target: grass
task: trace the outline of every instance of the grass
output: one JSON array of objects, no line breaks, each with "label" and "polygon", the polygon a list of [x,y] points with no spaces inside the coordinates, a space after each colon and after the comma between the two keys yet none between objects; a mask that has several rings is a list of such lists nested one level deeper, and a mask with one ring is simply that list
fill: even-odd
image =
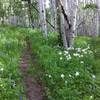
[{"label": "grass", "polygon": [[[62,48],[58,46],[57,41],[57,35],[55,34],[50,34],[47,40],[43,37],[42,38],[42,33],[38,30],[29,30],[28,35],[32,43],[32,49],[33,51],[37,56],[38,61],[41,66],[44,70],[42,79],[45,85],[46,91],[46,95],[48,98],[48,100],[81,100],[79,99],[86,100],[91,100],[91,99],[95,100],[99,100],[100,96],[100,85],[97,78],[99,77],[95,71],[95,62],[97,65],[95,58],[95,54],[91,46],[92,45],[91,40],[92,42],[92,38],[90,37],[79,37],[75,39],[75,45],[74,49],[72,48],[68,48],[71,50],[67,50],[67,51]],[[68,55],[64,52],[69,52]],[[69,54],[71,57],[71,58],[68,56]],[[76,57],[72,55],[77,55]],[[81,59],[80,56],[83,56]],[[66,58],[67,56],[67,60]],[[71,60],[68,60],[69,59]],[[81,62],[83,63],[80,63]]]},{"label": "grass", "polygon": [[21,97],[25,100],[24,93],[23,85],[21,83],[21,77],[19,65],[19,59],[22,51],[23,45],[24,47],[24,42],[23,38],[20,38],[23,36],[21,32],[22,31],[21,29],[9,26],[10,27],[2,26],[0,28],[0,100],[19,100],[20,96]]},{"label": "grass", "polygon": [[[99,80],[100,74],[100,38],[82,37],[77,37],[75,40],[74,48],[69,48],[66,50],[58,45],[58,35],[55,33],[49,33],[48,38],[47,40],[43,37],[41,32],[37,29],[34,30],[30,29],[22,29],[9,26],[10,27],[4,27],[4,26],[0,28],[0,57],[1,55],[0,61],[1,71],[3,67],[3,71],[0,72],[1,81],[2,80],[0,84],[1,92],[0,99],[3,100],[18,100],[20,96],[22,96],[24,100],[25,100],[24,93],[24,91],[21,83],[20,82],[19,66],[18,64],[21,52],[22,49],[25,44],[25,37],[26,37],[31,40],[32,46],[32,51],[36,56],[35,55],[36,60],[36,64],[34,66],[30,60],[30,69],[29,67],[28,72],[31,76],[35,76],[35,75],[38,71],[40,76],[41,75],[42,81],[44,84],[46,92],[45,95],[47,96],[47,100],[99,100],[100,98],[100,78]],[[16,86],[12,88],[12,83],[13,83],[16,82]],[[40,73],[42,72],[42,76]]]}]

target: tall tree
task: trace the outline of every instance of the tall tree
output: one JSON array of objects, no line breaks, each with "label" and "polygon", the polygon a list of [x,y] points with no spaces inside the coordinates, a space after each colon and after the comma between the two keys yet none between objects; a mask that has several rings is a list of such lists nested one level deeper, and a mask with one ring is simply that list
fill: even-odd
[{"label": "tall tree", "polygon": [[51,31],[56,31],[57,27],[57,7],[56,0],[50,0],[50,4],[51,14],[51,24],[55,27],[51,29],[53,30]]},{"label": "tall tree", "polygon": [[40,23],[40,27],[44,34],[43,34],[46,38],[47,36],[47,29],[46,16],[45,4],[45,0],[38,0],[39,9],[39,13]]},{"label": "tall tree", "polygon": [[[72,24],[70,22],[69,17],[66,12],[68,4],[66,3],[69,3],[65,1],[67,0],[63,0],[63,2],[60,0],[59,1],[59,5],[60,3],[62,13],[64,18],[63,21],[64,22],[62,25],[63,26],[63,24],[64,24],[64,27],[61,28],[64,28],[62,29],[63,31],[62,33],[63,45],[66,47],[64,48],[71,47],[73,43],[73,35]],[[66,38],[66,39],[65,40],[65,38]],[[66,44],[67,44],[67,45],[66,46]]]}]

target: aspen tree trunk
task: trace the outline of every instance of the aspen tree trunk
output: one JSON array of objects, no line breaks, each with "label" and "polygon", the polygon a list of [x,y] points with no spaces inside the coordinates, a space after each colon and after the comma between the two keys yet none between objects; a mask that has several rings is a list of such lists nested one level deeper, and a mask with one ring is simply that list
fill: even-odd
[{"label": "aspen tree trunk", "polygon": [[99,36],[100,28],[100,0],[97,0],[96,3],[98,8],[97,9],[97,19],[96,17],[97,25],[97,36]]},{"label": "aspen tree trunk", "polygon": [[55,27],[51,29],[53,30],[51,31],[56,31],[57,27],[57,11],[56,6],[57,8],[56,1],[57,0],[50,0],[50,4],[51,14],[51,24]]},{"label": "aspen tree trunk", "polygon": [[[62,12],[60,16],[61,20],[60,19],[61,23],[60,21],[61,26],[60,24],[61,29],[61,33],[63,44],[64,48],[66,48],[67,50],[68,47],[66,35],[65,27],[67,27],[69,25],[66,26],[64,16]],[[65,7],[66,5],[65,1],[67,0],[62,0],[62,3],[65,4]]]},{"label": "aspen tree trunk", "polygon": [[45,0],[38,0],[39,8],[39,13],[40,23],[40,27],[43,32],[43,34],[46,38],[47,36],[47,29],[46,16],[45,4]]},{"label": "aspen tree trunk", "polygon": [[[66,12],[67,11],[68,11],[67,8],[68,8],[68,4],[66,3],[69,3],[65,0],[63,0],[63,2],[60,0],[59,0],[61,7],[62,12],[64,19],[64,33],[63,33],[66,37],[67,44],[66,48],[69,47],[71,47],[73,44],[73,38],[72,34],[73,36],[72,25],[70,23],[70,21]],[[62,35],[62,40],[64,38]],[[68,13],[69,13],[70,12],[68,12]]]},{"label": "aspen tree trunk", "polygon": [[65,28],[66,27],[64,17],[62,13],[61,16],[61,34],[63,42],[64,49],[65,47],[67,50],[68,47],[66,35]]},{"label": "aspen tree trunk", "polygon": [[74,12],[74,16],[73,25],[73,30],[75,35],[77,36],[76,28],[77,22],[77,16],[78,8],[79,0],[75,0],[75,3],[76,7]]},{"label": "aspen tree trunk", "polygon": [[61,20],[60,16],[61,10],[59,8],[59,2],[60,1],[56,0],[56,5],[57,9],[56,7],[57,11],[57,19],[56,17],[57,23],[57,32],[60,33],[60,37],[61,35],[61,28],[60,24],[61,26],[61,21],[59,20]]},{"label": "aspen tree trunk", "polygon": [[99,17],[98,10],[96,16],[97,28],[97,32],[96,36],[100,35],[99,34],[99,26],[100,28],[99,23],[100,25],[99,21]]}]

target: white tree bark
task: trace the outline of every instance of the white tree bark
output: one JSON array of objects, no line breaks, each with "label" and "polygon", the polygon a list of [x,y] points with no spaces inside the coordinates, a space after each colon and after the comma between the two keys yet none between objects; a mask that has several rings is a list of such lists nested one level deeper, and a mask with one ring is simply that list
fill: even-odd
[{"label": "white tree bark", "polygon": [[[66,35],[65,26],[66,28],[64,16],[62,12],[60,18],[61,16],[61,21],[60,19],[61,23],[60,21],[61,25],[61,33],[63,42],[63,46],[67,49],[68,47]],[[62,3],[66,5],[66,0],[62,0]]]},{"label": "white tree bark", "polygon": [[78,8],[79,0],[75,0],[75,2],[74,2],[76,6],[75,9],[74,14],[73,27],[74,34],[77,36],[76,26],[77,24],[77,16]]},{"label": "white tree bark", "polygon": [[95,3],[96,3],[98,8],[97,9],[97,16],[96,14],[97,18],[96,17],[97,24],[97,35],[95,36],[99,36],[100,26],[100,0],[96,0]]},{"label": "white tree bark", "polygon": [[[72,26],[72,25],[69,18],[70,17],[70,13],[69,4],[70,2],[65,1],[67,0],[61,0],[63,1],[59,0],[60,2],[62,13],[63,16],[61,18],[61,26],[62,34],[63,44],[65,48],[71,47],[73,43],[73,39],[71,38],[73,38],[72,33],[73,35]],[[66,40],[65,38],[66,36]],[[67,44],[67,45],[66,46],[66,44]]]},{"label": "white tree bark", "polygon": [[43,32],[43,34],[46,38],[47,36],[47,29],[46,16],[45,4],[45,0],[38,0],[39,8],[39,12],[40,24],[41,29]]},{"label": "white tree bark", "polygon": [[50,0],[50,4],[51,14],[51,24],[55,27],[51,29],[53,30],[51,31],[56,31],[57,27],[57,10],[56,6],[57,8],[56,4],[56,0]]}]

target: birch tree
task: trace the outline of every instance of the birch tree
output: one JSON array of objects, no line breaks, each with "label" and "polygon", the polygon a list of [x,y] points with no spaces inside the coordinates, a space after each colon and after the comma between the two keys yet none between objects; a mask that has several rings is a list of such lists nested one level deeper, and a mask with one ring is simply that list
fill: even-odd
[{"label": "birch tree", "polygon": [[[70,17],[69,14],[70,12],[69,12],[69,5],[68,2],[66,0],[63,0],[63,2],[61,0],[59,0],[59,2],[61,6],[62,15],[63,15],[62,19],[61,19],[61,26],[64,26],[64,27],[62,27],[63,29],[62,29],[62,39],[63,39],[63,44],[65,46],[65,48],[70,47],[73,45],[73,28],[72,28],[72,24],[69,18]],[[66,13],[67,10],[67,13]],[[67,43],[67,46],[66,46]],[[64,18],[63,17],[64,17]],[[66,38],[66,39],[65,39]]]},{"label": "birch tree", "polygon": [[50,0],[50,5],[51,17],[51,23],[54,27],[53,29],[52,27],[52,31],[56,31],[57,27],[57,9],[56,0]]},{"label": "birch tree", "polygon": [[47,36],[47,29],[46,16],[45,4],[45,0],[38,0],[39,9],[39,13],[40,23],[40,27],[43,32],[43,34],[46,38]]},{"label": "birch tree", "polygon": [[[61,26],[60,24],[61,28],[61,34],[63,42],[63,46],[66,48],[68,48],[68,45],[66,35],[67,35],[65,29],[65,28],[69,26],[65,24],[68,24],[64,22],[66,22],[64,16],[62,12],[60,16],[61,20],[60,19],[61,23],[60,21]],[[65,7],[66,5],[65,1],[66,3],[66,0],[65,0],[62,1],[63,4],[61,5],[65,4]],[[61,9],[62,9],[62,8],[61,7]]]}]

